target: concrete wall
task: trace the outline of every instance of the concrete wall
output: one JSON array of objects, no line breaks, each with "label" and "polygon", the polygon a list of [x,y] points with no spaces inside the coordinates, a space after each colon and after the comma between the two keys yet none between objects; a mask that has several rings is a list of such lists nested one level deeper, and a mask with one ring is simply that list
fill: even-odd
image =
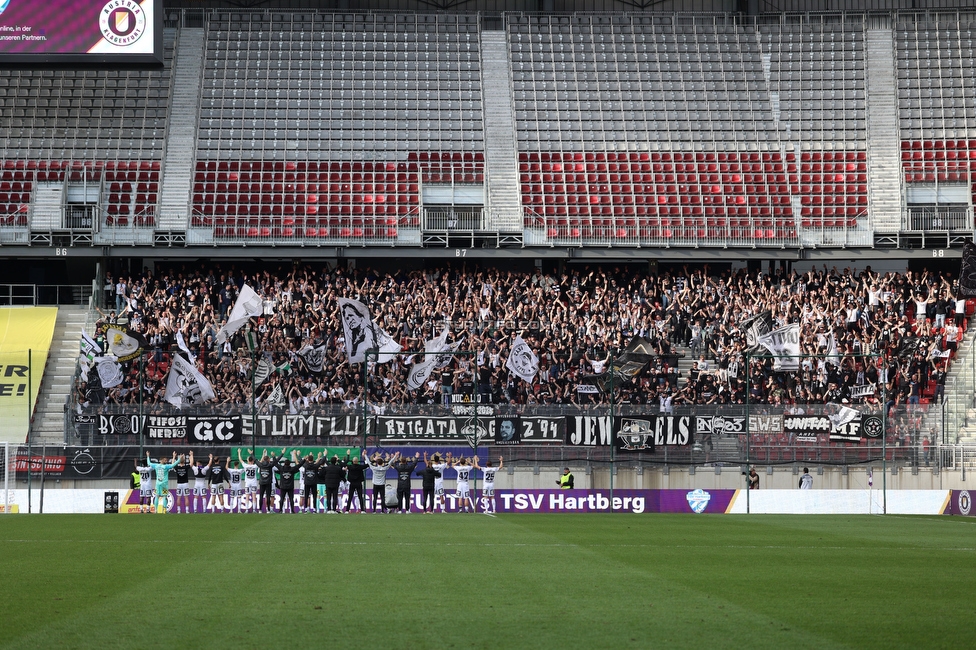
[{"label": "concrete wall", "polygon": [[[737,467],[722,467],[717,475],[713,467],[700,467],[692,475],[687,467],[671,467],[667,473],[660,467],[645,467],[641,474],[633,467],[619,468],[613,479],[613,487],[624,489],[733,489],[745,487],[745,480]],[[873,469],[873,488],[880,489],[885,482],[888,489],[897,490],[958,489],[976,489],[976,475],[969,471],[965,476],[958,470],[934,472],[932,468],[918,468],[917,473],[901,468],[894,474],[889,466],[884,482],[880,464]],[[496,487],[500,489],[551,489],[556,487],[556,480],[563,470],[553,467],[541,467],[536,475],[532,467],[516,467],[511,471],[505,467],[496,478]],[[864,489],[868,487],[867,467],[850,467],[846,475],[841,467],[825,467],[821,476],[816,466],[809,466],[814,479],[814,489]],[[760,489],[796,489],[802,467],[795,474],[791,467],[776,467],[771,475],[766,467],[758,466]],[[588,475],[584,466],[572,466],[576,488],[610,489],[610,473],[608,468],[595,466]],[[63,480],[45,482],[45,489],[128,489],[128,480],[110,480],[86,481]],[[25,480],[10,483],[11,489],[28,487]],[[40,488],[39,479],[35,479],[32,488]],[[448,490],[454,486],[450,477],[447,482]],[[419,479],[414,485],[419,488]]]}]

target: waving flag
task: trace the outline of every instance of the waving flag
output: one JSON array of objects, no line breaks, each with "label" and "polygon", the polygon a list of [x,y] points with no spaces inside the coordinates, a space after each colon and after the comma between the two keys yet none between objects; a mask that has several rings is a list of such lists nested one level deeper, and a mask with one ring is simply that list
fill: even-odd
[{"label": "waving flag", "polygon": [[212,386],[205,376],[197,370],[195,366],[179,354],[175,354],[167,379],[165,395],[165,400],[181,409],[184,406],[200,404],[215,398],[215,393]]},{"label": "waving flag", "polygon": [[538,358],[521,336],[517,336],[511,351],[506,362],[506,368],[511,372],[526,382],[532,382],[539,369],[539,363]]},{"label": "waving flag", "polygon": [[259,316],[264,313],[263,300],[249,285],[244,284],[226,322],[220,329],[217,334],[216,340],[218,344],[222,344],[248,322],[249,318]]}]

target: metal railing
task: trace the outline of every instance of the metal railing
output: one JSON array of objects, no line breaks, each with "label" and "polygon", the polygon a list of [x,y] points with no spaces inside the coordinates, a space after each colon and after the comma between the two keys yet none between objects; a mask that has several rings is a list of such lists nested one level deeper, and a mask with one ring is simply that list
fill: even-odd
[{"label": "metal railing", "polygon": [[7,306],[65,305],[88,305],[93,292],[92,284],[70,285],[7,284],[0,284],[0,305]]},{"label": "metal railing", "polygon": [[964,231],[971,232],[975,229],[972,209],[968,208],[964,210],[945,210],[929,208],[909,208],[902,213],[902,231]]}]

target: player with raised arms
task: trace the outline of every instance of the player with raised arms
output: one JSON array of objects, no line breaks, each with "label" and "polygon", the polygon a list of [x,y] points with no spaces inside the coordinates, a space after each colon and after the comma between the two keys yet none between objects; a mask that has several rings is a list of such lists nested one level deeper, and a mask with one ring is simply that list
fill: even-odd
[{"label": "player with raised arms", "polygon": [[176,476],[176,513],[189,512],[189,501],[191,493],[189,485],[189,476],[191,467],[193,463],[193,452],[191,451],[189,455],[189,465],[184,455],[180,455],[179,461],[177,465],[173,470]]},{"label": "player with raised arms", "polygon": [[491,513],[496,511],[496,503],[494,493],[494,482],[497,471],[502,469],[503,465],[503,457],[499,456],[499,464],[497,468],[493,467],[490,458],[486,462],[486,467],[479,467],[479,459],[477,455],[474,458],[474,468],[482,470],[483,476],[482,496],[481,500],[484,514],[489,514],[489,504]]},{"label": "player with raised arms", "polygon": [[451,467],[457,472],[456,489],[456,497],[458,501],[458,512],[469,512],[468,507],[470,504],[471,512],[477,512],[470,494],[469,479],[473,466],[469,464],[467,459],[463,456],[458,459],[452,460]]},{"label": "player with raised arms", "polygon": [[140,478],[140,492],[139,513],[147,513],[151,507],[153,498],[152,475],[152,470],[148,463],[148,451],[147,454],[147,464],[142,466],[137,458],[134,462],[136,470]]},{"label": "player with raised arms", "polygon": [[253,455],[249,455],[246,462],[242,459],[241,450],[238,448],[238,460],[242,466],[244,471],[244,491],[250,502],[250,511],[256,514],[259,510],[258,487],[258,466],[255,462]]},{"label": "player with raised arms", "polygon": [[198,501],[202,506],[205,513],[208,494],[207,485],[208,471],[208,467],[203,464],[202,460],[196,460],[194,463],[192,451],[191,454],[191,468],[194,479],[193,492],[193,513],[198,512]]},{"label": "player with raised arms", "polygon": [[431,512],[439,505],[441,513],[445,512],[446,504],[446,499],[444,485],[444,474],[451,460],[452,455],[449,451],[444,458],[440,454],[435,452],[431,459],[431,467],[439,474],[435,477],[434,488],[434,502]]},{"label": "player with raised arms", "polygon": [[[243,483],[245,470],[241,466],[240,460],[231,462],[229,455],[226,462],[225,468],[230,486],[230,502],[228,506],[229,511],[233,512],[234,508],[237,507],[237,512],[241,512],[241,505],[243,500],[244,490]],[[225,504],[227,500],[225,496]]]},{"label": "player with raised arms", "polygon": [[155,474],[155,498],[153,504],[153,512],[159,514],[166,513],[169,494],[169,473],[177,464],[177,455],[174,450],[170,463],[151,462],[148,450],[146,453],[147,464]]}]

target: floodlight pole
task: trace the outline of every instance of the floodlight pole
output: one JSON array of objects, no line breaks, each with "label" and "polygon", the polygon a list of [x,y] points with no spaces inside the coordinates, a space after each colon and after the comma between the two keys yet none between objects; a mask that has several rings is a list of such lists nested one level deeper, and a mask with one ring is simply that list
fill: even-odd
[{"label": "floodlight pole", "polygon": [[32,396],[32,350],[28,348],[28,371],[27,394],[27,439],[28,451],[27,455],[28,513],[32,511],[32,444],[32,410],[31,406]]}]

